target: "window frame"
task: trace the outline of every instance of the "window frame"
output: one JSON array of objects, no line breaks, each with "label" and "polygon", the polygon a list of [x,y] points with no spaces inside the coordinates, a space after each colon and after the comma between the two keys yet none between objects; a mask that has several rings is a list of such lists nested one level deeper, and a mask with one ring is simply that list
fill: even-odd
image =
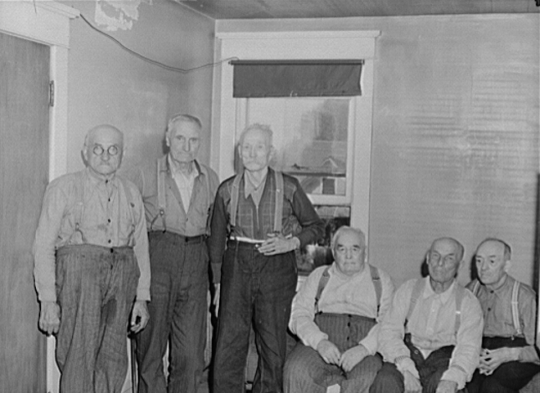
[{"label": "window frame", "polygon": [[[348,158],[348,174],[351,180],[346,198],[338,196],[320,196],[308,195],[314,204],[328,204],[351,205],[351,225],[360,227],[367,232],[369,227],[369,205],[373,87],[375,40],[380,35],[380,31],[310,31],[264,32],[249,31],[241,32],[224,32],[216,31],[216,59],[261,60],[308,59],[361,59],[365,61],[361,76],[362,96],[353,97],[354,104],[349,116],[350,132],[354,143],[347,147],[351,154]],[[233,98],[233,65],[224,61],[215,71],[214,76],[212,145],[211,164],[217,171],[222,180],[234,175],[234,158],[236,130],[246,126],[246,99]]]}]

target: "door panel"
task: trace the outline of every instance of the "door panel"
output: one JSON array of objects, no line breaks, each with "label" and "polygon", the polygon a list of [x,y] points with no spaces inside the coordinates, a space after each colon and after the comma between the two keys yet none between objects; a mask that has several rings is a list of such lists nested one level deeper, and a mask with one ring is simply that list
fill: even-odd
[{"label": "door panel", "polygon": [[48,104],[49,60],[50,48],[46,46],[0,33],[0,272],[0,376],[0,392],[45,392],[45,338],[38,330],[37,325],[39,308],[33,282],[33,258],[31,253],[34,234],[39,216],[43,194],[48,178],[49,108]]}]

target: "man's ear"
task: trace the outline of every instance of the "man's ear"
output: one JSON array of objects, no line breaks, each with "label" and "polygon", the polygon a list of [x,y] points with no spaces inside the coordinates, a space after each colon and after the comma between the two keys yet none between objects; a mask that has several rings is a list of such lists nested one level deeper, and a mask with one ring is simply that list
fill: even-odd
[{"label": "man's ear", "polygon": [[512,262],[509,258],[509,260],[505,261],[504,266],[504,270],[507,274],[510,269],[512,264]]},{"label": "man's ear", "polygon": [[85,148],[84,147],[81,151],[81,156],[82,160],[86,167],[87,166],[88,166],[87,149]]},{"label": "man's ear", "polygon": [[271,162],[275,159],[277,155],[277,151],[274,146],[272,146],[270,147],[269,158],[269,162]]}]

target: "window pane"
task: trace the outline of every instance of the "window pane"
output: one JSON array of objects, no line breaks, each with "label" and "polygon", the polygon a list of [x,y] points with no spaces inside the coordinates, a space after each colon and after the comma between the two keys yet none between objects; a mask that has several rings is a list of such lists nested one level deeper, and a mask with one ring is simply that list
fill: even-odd
[{"label": "window pane", "polygon": [[349,106],[351,98],[253,98],[247,100],[247,124],[260,123],[270,125],[274,133],[274,145],[276,149],[276,159],[272,167],[296,177],[301,183],[306,193],[318,195],[346,195],[347,167],[347,156],[349,113]]}]

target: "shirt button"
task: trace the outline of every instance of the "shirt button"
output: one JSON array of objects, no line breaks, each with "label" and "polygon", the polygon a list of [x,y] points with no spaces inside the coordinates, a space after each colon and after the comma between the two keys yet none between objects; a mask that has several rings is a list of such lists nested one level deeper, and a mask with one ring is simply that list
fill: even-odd
[{"label": "shirt button", "polygon": [[491,308],[488,308],[488,311],[491,311]]},{"label": "shirt button", "polygon": [[108,198],[108,202],[112,201],[111,200],[111,198]]},{"label": "shirt button", "polygon": [[113,242],[112,241],[110,238],[108,241],[109,244]]},{"label": "shirt button", "polygon": [[110,218],[106,221],[109,223],[111,223],[111,219]]}]

